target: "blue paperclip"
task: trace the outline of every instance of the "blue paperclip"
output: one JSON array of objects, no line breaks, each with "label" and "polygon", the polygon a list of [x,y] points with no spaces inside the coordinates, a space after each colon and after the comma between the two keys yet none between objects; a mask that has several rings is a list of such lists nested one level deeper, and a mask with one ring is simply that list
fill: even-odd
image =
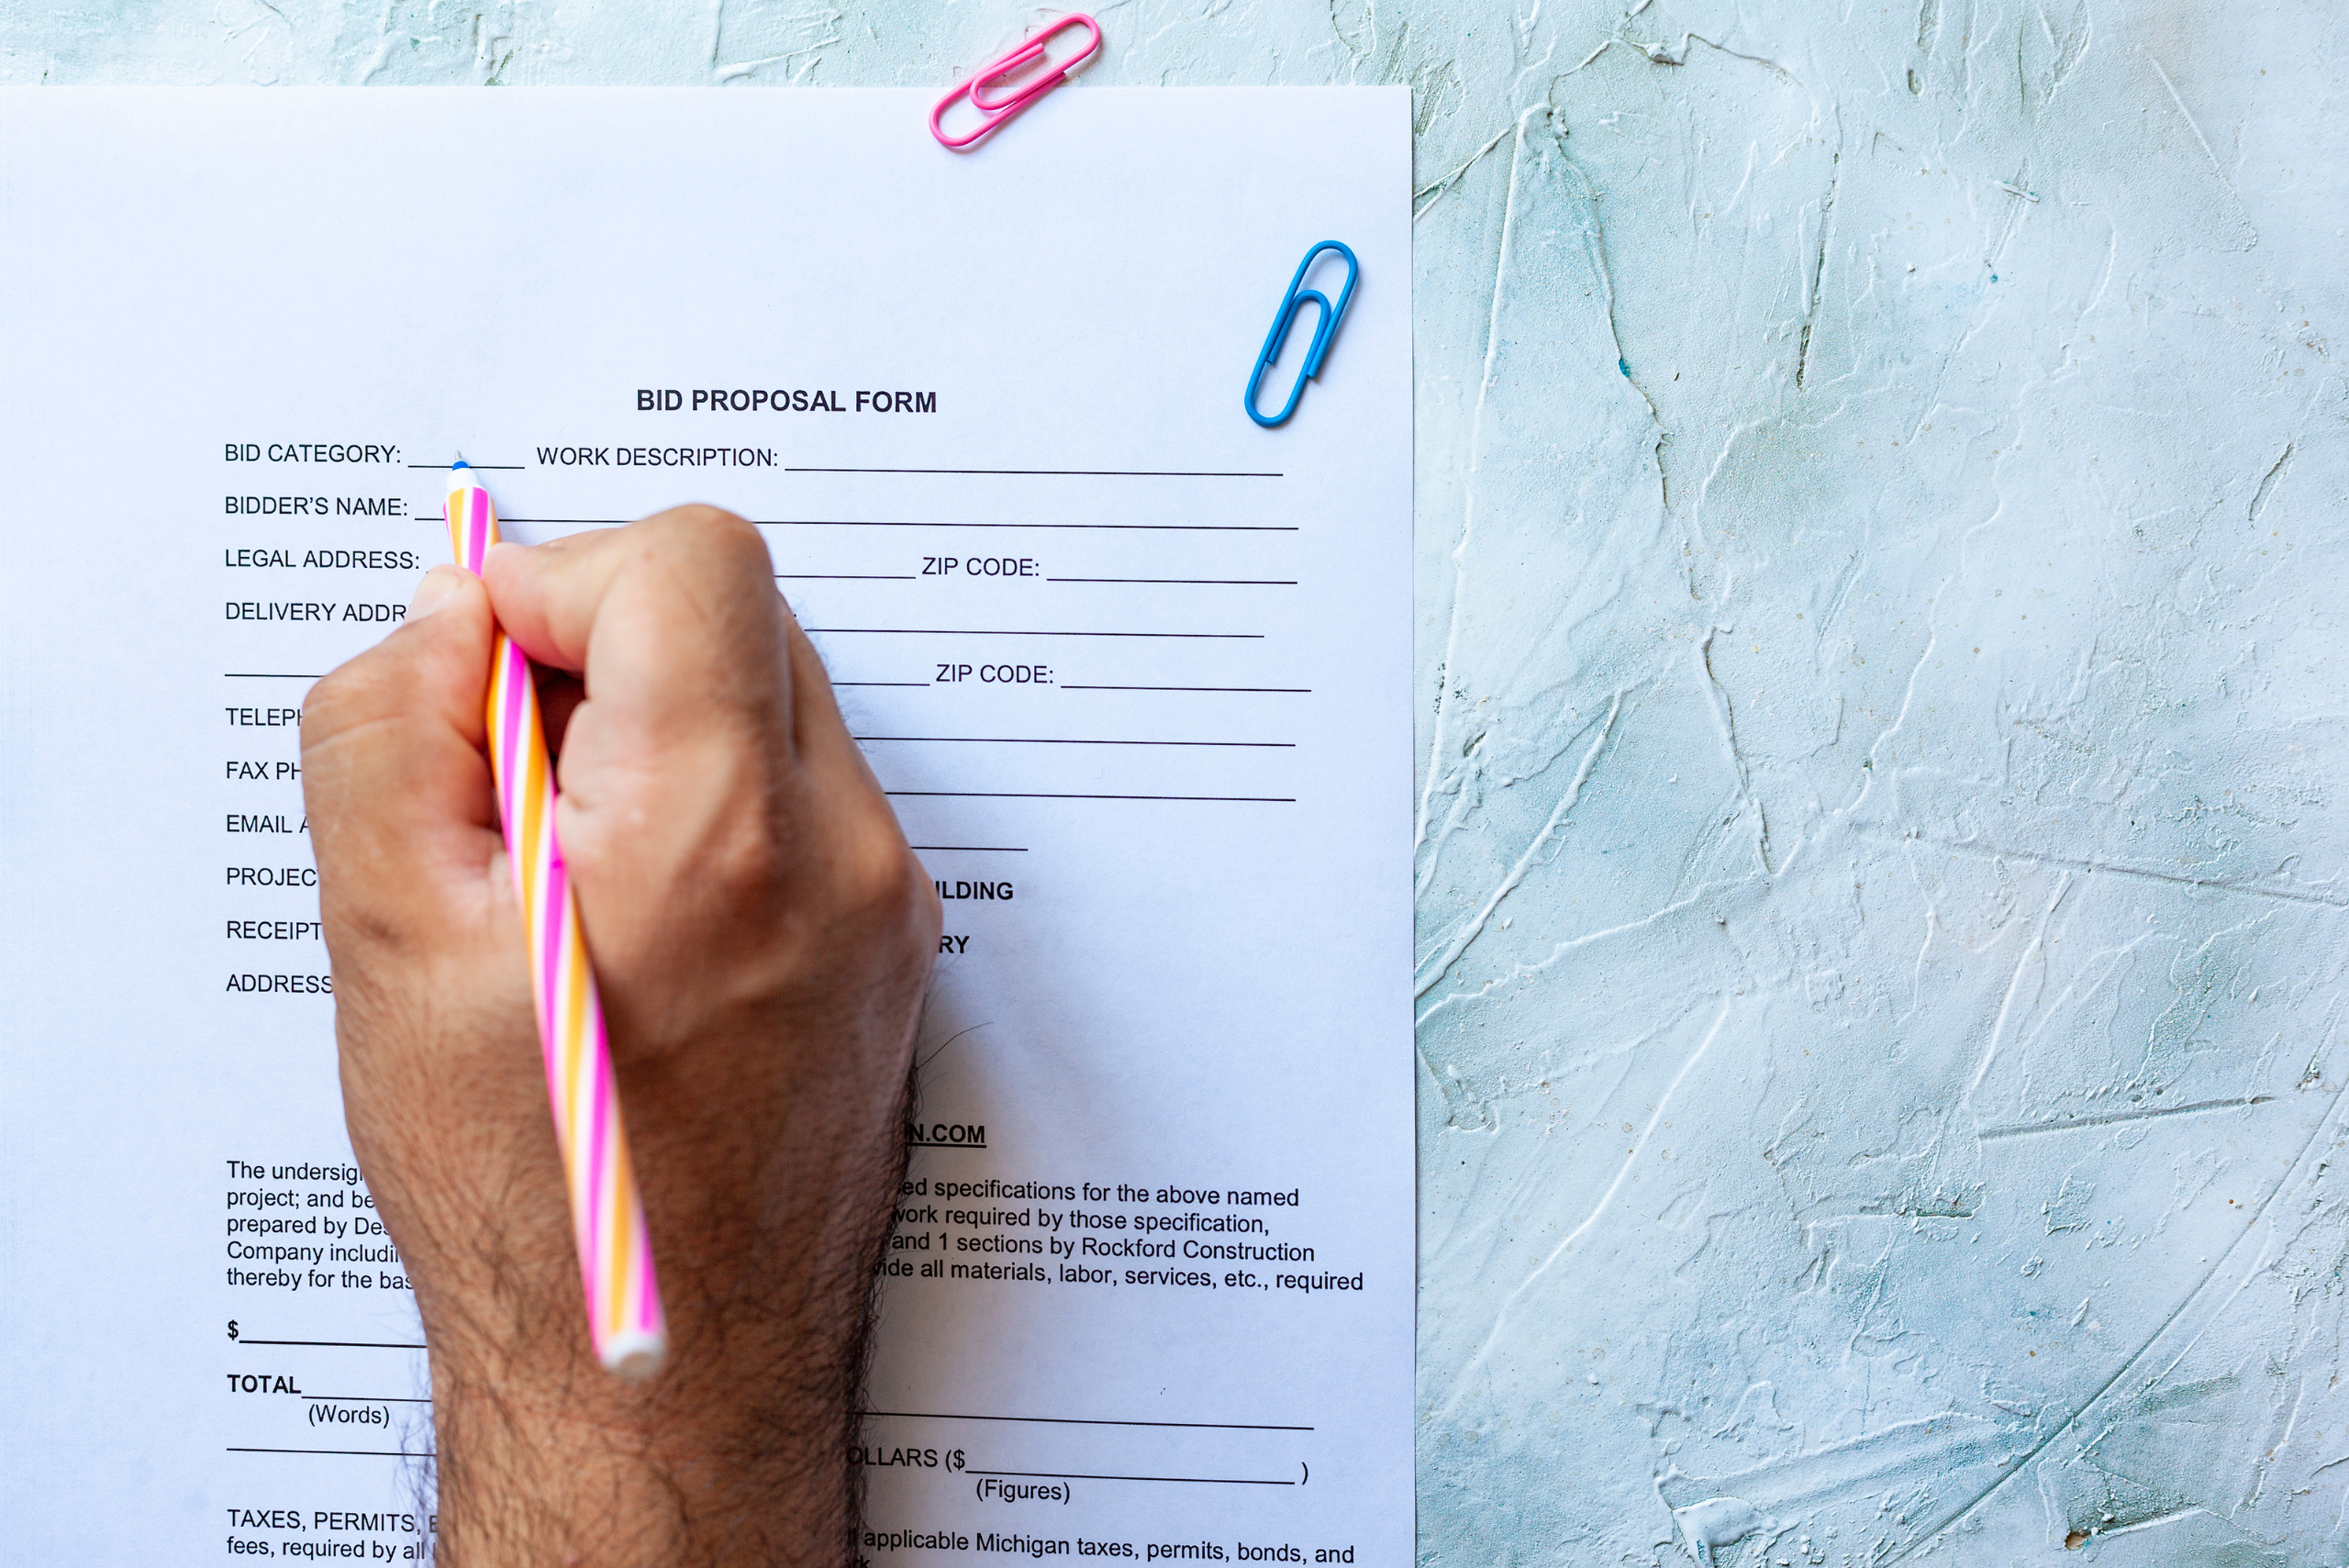
[{"label": "blue paperclip", "polygon": [[[1353,252],[1342,242],[1323,240],[1308,250],[1288,288],[1248,382],[1243,404],[1251,418],[1262,428],[1272,428],[1284,423],[1295,413],[1307,382],[1316,376],[1333,337],[1345,314],[1359,274],[1359,266]],[[1308,302],[1319,306],[1319,321],[1297,379],[1285,405],[1276,415],[1267,417],[1256,409],[1257,394],[1263,376],[1278,354],[1299,307]],[[1343,257],[1348,272],[1335,306],[1319,290],[1300,288],[1306,274],[1320,253],[1333,250]]]}]

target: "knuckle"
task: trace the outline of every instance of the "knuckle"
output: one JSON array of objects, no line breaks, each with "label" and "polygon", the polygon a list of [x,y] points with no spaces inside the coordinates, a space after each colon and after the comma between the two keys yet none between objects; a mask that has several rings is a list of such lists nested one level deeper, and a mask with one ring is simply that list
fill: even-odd
[{"label": "knuckle", "polygon": [[720,577],[755,580],[763,589],[773,589],[772,564],[765,540],[753,525],[735,513],[704,504],[678,507],[657,517],[656,549],[682,557],[699,570]]},{"label": "knuckle", "polygon": [[763,560],[767,549],[754,526],[735,513],[708,505],[692,504],[663,512],[640,525],[659,545],[692,553],[696,558],[727,560],[754,552]]},{"label": "knuckle", "polygon": [[383,662],[372,651],[342,664],[314,684],[301,702],[300,740],[305,752],[328,745],[338,737],[378,718],[397,698],[396,684],[386,680],[377,666]]},{"label": "knuckle", "polygon": [[749,527],[739,516],[724,508],[703,503],[689,503],[665,510],[649,520],[665,528],[685,531],[721,530],[729,525]]},{"label": "knuckle", "polygon": [[845,912],[862,923],[881,928],[899,927],[924,917],[936,918],[937,895],[925,871],[891,824],[888,828],[863,827],[844,836],[836,873],[836,891]]},{"label": "knuckle", "polygon": [[718,885],[746,891],[774,889],[787,885],[790,879],[783,842],[763,813],[745,810],[733,813],[712,848],[713,869]]}]

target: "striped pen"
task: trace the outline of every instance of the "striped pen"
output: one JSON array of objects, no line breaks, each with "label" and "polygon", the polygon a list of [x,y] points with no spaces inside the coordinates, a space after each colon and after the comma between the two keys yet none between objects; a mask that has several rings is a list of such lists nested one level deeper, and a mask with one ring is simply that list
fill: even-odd
[{"label": "striped pen", "polygon": [[[556,1137],[561,1150],[594,1348],[604,1368],[631,1377],[647,1377],[659,1368],[665,1351],[665,1324],[638,1188],[623,1132],[604,1018],[556,828],[557,791],[529,659],[500,628],[495,631],[486,717],[494,780],[532,970],[532,989]],[[444,509],[457,563],[478,575],[499,535],[492,501],[461,457],[451,468]]]}]

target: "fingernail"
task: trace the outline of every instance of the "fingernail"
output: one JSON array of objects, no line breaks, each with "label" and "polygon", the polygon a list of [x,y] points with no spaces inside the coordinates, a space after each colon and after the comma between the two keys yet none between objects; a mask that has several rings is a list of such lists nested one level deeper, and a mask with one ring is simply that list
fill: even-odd
[{"label": "fingernail", "polygon": [[454,566],[441,565],[431,569],[422,580],[409,606],[406,619],[411,622],[421,618],[439,607],[460,587],[468,574]]}]

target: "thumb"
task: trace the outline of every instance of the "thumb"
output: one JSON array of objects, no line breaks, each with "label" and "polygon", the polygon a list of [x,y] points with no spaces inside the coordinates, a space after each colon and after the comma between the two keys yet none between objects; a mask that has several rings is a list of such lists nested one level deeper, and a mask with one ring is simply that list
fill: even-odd
[{"label": "thumb", "polygon": [[302,707],[302,776],[325,908],[338,906],[393,918],[402,910],[430,917],[412,901],[436,878],[477,875],[500,845],[487,757],[484,713],[492,631],[489,600],[478,579],[454,567],[440,567],[423,579],[405,623],[384,640],[332,672],[313,686]]}]

